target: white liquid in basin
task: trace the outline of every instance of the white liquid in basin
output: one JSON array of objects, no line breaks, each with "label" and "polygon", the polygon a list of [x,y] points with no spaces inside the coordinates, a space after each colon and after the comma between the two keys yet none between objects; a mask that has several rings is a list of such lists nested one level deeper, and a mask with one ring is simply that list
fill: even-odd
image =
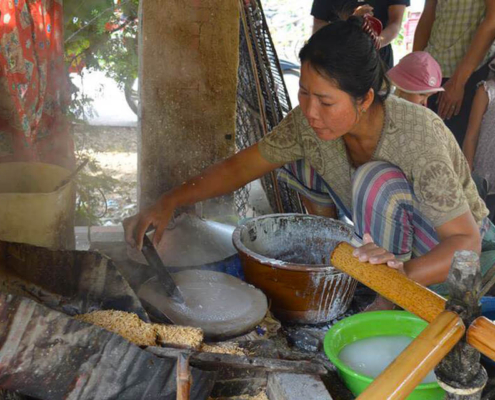
[{"label": "white liquid in basin", "polygon": [[[339,354],[340,360],[354,371],[370,377],[375,378],[412,342],[413,338],[400,335],[402,336],[377,336],[359,340],[344,347]],[[431,370],[421,383],[429,383],[437,381],[433,372]]]}]

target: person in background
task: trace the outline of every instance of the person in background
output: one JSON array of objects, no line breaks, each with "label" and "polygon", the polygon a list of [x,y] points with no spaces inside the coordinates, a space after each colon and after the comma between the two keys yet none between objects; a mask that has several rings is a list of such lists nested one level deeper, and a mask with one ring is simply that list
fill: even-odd
[{"label": "person in background", "polygon": [[384,28],[380,36],[380,55],[388,70],[394,66],[393,51],[390,43],[397,37],[400,31],[405,10],[410,4],[410,0],[369,0],[365,1],[351,0],[314,0],[312,7],[311,14],[314,18],[313,29],[313,33],[327,24],[335,21],[339,19],[347,19],[350,15],[361,16],[367,14],[371,14],[381,22]]},{"label": "person in background", "polygon": [[[463,146],[463,151],[472,172],[488,181],[488,195],[495,195],[495,90],[495,79],[493,78],[479,83],[474,99],[469,120],[467,131]],[[493,72],[495,69],[495,60],[488,65]]]},{"label": "person in background", "polygon": [[445,90],[437,96],[432,96],[429,105],[445,122],[455,136],[460,146],[462,146],[467,127],[472,104],[478,82],[486,79],[488,72],[487,63],[495,53],[495,47],[493,43],[495,38],[495,2],[491,0],[427,0],[415,33],[413,51],[425,51],[431,54],[441,66],[442,73],[444,78],[442,84]]},{"label": "person in background", "polygon": [[64,63],[63,12],[61,3],[57,1],[31,0],[6,1],[2,0],[0,4],[1,21],[0,26],[0,162],[41,162],[58,165],[73,170],[75,163],[74,147],[68,119],[65,114],[70,101],[69,84]]},{"label": "person in background", "polygon": [[441,70],[439,65],[432,56],[425,52],[418,51],[409,54],[402,58],[400,62],[394,67],[388,71],[387,75],[395,89],[394,95],[416,104],[427,106],[428,98],[434,94],[444,90],[441,86],[442,78]]},{"label": "person in background", "polygon": [[[418,51],[409,54],[402,59],[397,66],[388,71],[387,75],[395,87],[395,95],[408,101],[425,106],[427,106],[429,97],[437,93],[445,90],[441,87],[442,76],[440,66],[429,53]],[[490,167],[492,172],[491,175],[495,175],[495,163],[488,160],[489,151],[486,145],[483,149],[485,161],[483,164],[491,166],[483,169],[488,172],[481,172],[481,166],[477,171],[473,171],[472,164],[472,159],[468,158],[472,173],[472,177],[476,184],[480,196],[486,203],[488,194],[488,182],[486,179],[490,174]],[[474,157],[478,131],[474,127],[476,123],[475,121],[470,136],[469,143],[465,142],[464,147],[465,148],[464,153]],[[486,93],[480,88],[481,96]],[[492,146],[492,154],[495,149]],[[484,141],[487,141],[486,136]]]}]

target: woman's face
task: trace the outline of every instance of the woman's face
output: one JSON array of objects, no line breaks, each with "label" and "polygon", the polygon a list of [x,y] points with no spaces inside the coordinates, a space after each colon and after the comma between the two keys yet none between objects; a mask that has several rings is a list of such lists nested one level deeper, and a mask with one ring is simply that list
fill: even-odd
[{"label": "woman's face", "polygon": [[301,69],[300,86],[298,97],[301,110],[318,137],[322,140],[334,140],[348,133],[357,124],[357,114],[356,107],[351,96],[337,87],[333,82],[319,74],[308,62],[304,62]]}]

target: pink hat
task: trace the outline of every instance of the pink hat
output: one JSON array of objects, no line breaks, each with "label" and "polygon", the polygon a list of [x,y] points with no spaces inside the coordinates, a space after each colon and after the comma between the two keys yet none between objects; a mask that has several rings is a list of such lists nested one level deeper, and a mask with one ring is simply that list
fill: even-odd
[{"label": "pink hat", "polygon": [[402,58],[400,62],[394,67],[387,72],[388,76],[394,85],[401,90],[407,93],[415,93],[413,94],[438,92],[445,90],[441,87],[442,81],[442,75],[440,66],[430,54],[422,51],[418,51],[409,54]]}]

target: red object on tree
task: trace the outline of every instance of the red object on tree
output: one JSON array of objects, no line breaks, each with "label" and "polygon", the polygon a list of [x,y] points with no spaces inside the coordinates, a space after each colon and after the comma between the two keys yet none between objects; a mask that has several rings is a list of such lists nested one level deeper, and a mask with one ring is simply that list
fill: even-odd
[{"label": "red object on tree", "polygon": [[111,22],[107,22],[105,25],[105,29],[107,32],[111,32],[119,28],[119,25]]}]

